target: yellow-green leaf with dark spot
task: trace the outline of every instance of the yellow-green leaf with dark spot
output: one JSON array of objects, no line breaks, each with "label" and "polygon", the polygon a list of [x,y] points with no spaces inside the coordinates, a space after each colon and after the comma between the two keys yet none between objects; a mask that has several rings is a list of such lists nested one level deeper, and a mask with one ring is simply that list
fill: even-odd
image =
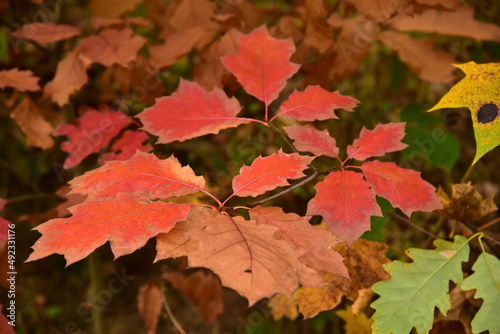
[{"label": "yellow-green leaf with dark spot", "polygon": [[500,118],[499,114],[500,100],[500,63],[477,64],[471,61],[467,63],[458,65],[454,65],[462,70],[467,76],[449,90],[438,103],[430,111],[443,108],[453,108],[466,107],[470,109],[473,123],[474,133],[476,140],[477,149],[473,164],[477,162],[482,156],[493,149],[500,144]]}]

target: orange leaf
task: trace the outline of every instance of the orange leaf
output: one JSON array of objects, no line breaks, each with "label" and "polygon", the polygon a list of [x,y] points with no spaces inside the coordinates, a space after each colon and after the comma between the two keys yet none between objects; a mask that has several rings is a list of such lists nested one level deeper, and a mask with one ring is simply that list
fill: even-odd
[{"label": "orange leaf", "polygon": [[130,196],[125,194],[118,194],[117,199],[87,202],[71,207],[72,216],[68,218],[53,219],[36,227],[42,235],[32,247],[34,251],[26,261],[33,261],[55,253],[64,255],[68,265],[85,258],[96,249],[109,240],[115,258],[131,253],[145,245],[149,238],[155,237],[158,233],[171,231],[176,222],[184,220],[187,216],[191,205],[172,204],[159,202],[146,204],[140,203]]},{"label": "orange leaf", "polygon": [[205,185],[205,179],[201,176],[196,176],[190,166],[182,167],[178,160],[172,156],[163,160],[158,159],[155,155],[139,151],[130,159],[126,161],[109,161],[99,168],[95,169],[75,178],[69,182],[72,187],[71,193],[81,193],[89,196],[88,200],[101,199],[109,199],[114,198],[120,193],[127,193],[136,196],[145,195],[151,199],[160,198],[165,199],[170,197],[186,195],[202,190]]},{"label": "orange leaf", "polygon": [[40,90],[40,86],[38,84],[39,78],[34,76],[32,70],[22,70],[20,71],[17,67],[12,69],[0,71],[0,89],[4,89],[6,87],[12,87],[18,91],[24,92],[25,91],[36,91]]},{"label": "orange leaf", "polygon": [[77,27],[65,24],[41,23],[32,23],[30,24],[26,24],[18,28],[12,35],[23,38],[35,41],[41,43],[46,43],[55,42],[67,39],[81,34],[81,30]]},{"label": "orange leaf", "polygon": [[290,138],[295,141],[294,146],[300,151],[305,151],[310,152],[316,155],[324,155],[332,157],[338,157],[339,150],[336,144],[335,138],[331,137],[327,130],[321,131],[317,130],[312,124],[307,124],[304,126],[294,125],[285,127],[284,129]]},{"label": "orange leaf", "polygon": [[97,35],[85,38],[81,46],[83,55],[88,58],[93,62],[96,62],[108,67],[114,64],[118,64],[126,68],[130,62],[136,59],[137,53],[147,40],[141,36],[134,34],[133,29],[127,28],[121,30],[111,29],[106,29],[102,31]]},{"label": "orange leaf", "polygon": [[405,137],[405,127],[406,123],[402,122],[403,123],[397,123],[379,124],[372,130],[368,130],[363,126],[358,139],[354,140],[353,144],[347,147],[347,153],[349,157],[358,160],[364,160],[370,157],[378,156],[382,156],[386,153],[398,151],[402,150],[408,146],[400,141]]},{"label": "orange leaf", "polygon": [[38,106],[27,96],[26,96],[24,100],[20,102],[11,114],[11,118],[15,120],[26,135],[27,139],[29,145],[39,147],[45,149],[51,148],[53,146],[54,142],[50,135],[54,129],[52,125],[45,120],[42,112]]},{"label": "orange leaf", "polygon": [[420,177],[420,173],[413,170],[401,168],[391,162],[370,161],[363,164],[361,168],[367,181],[378,195],[385,198],[390,201],[392,205],[398,207],[409,217],[415,211],[429,211],[427,212],[443,208],[436,193],[436,189],[430,184],[426,182]]},{"label": "orange leaf", "polygon": [[138,115],[144,125],[144,129],[154,135],[159,136],[158,143],[168,143],[176,140],[181,141],[212,133],[217,133],[221,130],[227,128],[250,122],[249,120],[236,117],[241,109],[239,102],[234,98],[228,98],[223,90],[216,88],[208,93],[196,83],[181,79],[176,92],[169,96],[158,98],[153,106],[145,109],[142,113]]},{"label": "orange leaf", "polygon": [[291,39],[283,40],[277,40],[270,36],[268,30],[264,25],[259,28],[254,30],[249,34],[241,37],[238,42],[238,55],[224,57],[222,61],[224,65],[230,72],[234,74],[245,90],[247,92],[265,103],[267,108],[271,102],[275,100],[286,84],[286,80],[298,71],[300,65],[292,63],[288,60],[295,51],[295,45]]},{"label": "orange leaf", "polygon": [[243,166],[240,171],[240,174],[234,177],[232,183],[233,193],[231,196],[247,197],[245,196],[256,196],[262,194],[267,191],[272,190],[280,186],[290,185],[287,179],[295,179],[303,176],[302,171],[308,168],[308,166],[314,158],[309,156],[302,156],[296,153],[286,154],[281,151],[273,155],[265,157],[259,157],[254,160],[250,166]]},{"label": "orange leaf", "polygon": [[382,216],[380,208],[376,202],[375,193],[370,189],[368,184],[360,173],[343,170],[339,172],[333,172],[326,176],[324,180],[318,183],[315,187],[317,194],[310,202],[309,201],[307,215],[319,215],[323,216],[328,230],[334,233],[350,245],[366,231],[370,230],[370,216]]},{"label": "orange leaf", "polygon": [[211,269],[220,277],[222,284],[235,290],[241,295],[248,299],[250,306],[262,298],[270,297],[277,293],[290,297],[299,284],[307,286],[322,286],[323,281],[316,271],[303,264],[299,259],[303,255],[304,251],[297,250],[293,244],[283,240],[277,240],[274,236],[278,229],[268,225],[257,225],[255,221],[247,221],[240,217],[230,217],[226,215],[218,214],[213,218],[206,221],[207,227],[202,230],[191,230],[186,233],[188,237],[199,241],[199,248],[188,256],[189,267],[207,267]]},{"label": "orange leaf", "polygon": [[70,95],[81,88],[89,80],[85,69],[91,64],[86,58],[81,55],[81,47],[77,47],[66,54],[66,56],[58,63],[55,76],[52,80],[45,85],[43,92],[43,97],[46,98],[50,96],[60,107],[69,102]]}]

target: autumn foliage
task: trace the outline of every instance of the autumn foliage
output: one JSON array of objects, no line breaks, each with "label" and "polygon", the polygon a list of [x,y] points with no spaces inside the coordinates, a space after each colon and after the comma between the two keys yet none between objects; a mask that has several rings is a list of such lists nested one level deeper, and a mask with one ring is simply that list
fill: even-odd
[{"label": "autumn foliage", "polygon": [[[454,56],[435,49],[430,38],[413,38],[404,32],[412,30],[500,42],[500,27],[474,19],[472,8],[453,1],[417,1],[411,5],[405,2],[345,0],[333,6],[322,1],[305,1],[288,13],[280,13],[272,24],[263,21],[272,9],[260,8],[250,2],[220,4],[205,0],[186,0],[169,2],[147,1],[148,17],[126,15],[141,1],[91,1],[92,24],[84,28],[64,23],[27,23],[11,32],[12,41],[29,40],[36,46],[68,42],[50,78],[40,79],[34,69],[11,68],[0,71],[0,89],[12,90],[10,117],[16,121],[30,146],[66,152],[62,162],[51,166],[59,178],[70,169],[72,176],[58,194],[68,201],[34,228],[41,235],[33,244],[26,265],[54,254],[63,255],[68,266],[88,257],[108,241],[115,259],[142,249],[155,239],[155,263],[180,258],[177,271],[167,270],[158,277],[180,291],[199,308],[204,321],[214,323],[222,312],[222,285],[247,299],[249,308],[267,297],[275,320],[285,316],[293,320],[301,313],[305,320],[340,304],[343,296],[350,301],[346,313],[337,313],[347,324],[358,323],[379,333],[429,331],[434,321],[434,308],[390,325],[387,320],[413,312],[411,303],[389,310],[385,303],[407,303],[406,294],[420,306],[428,296],[440,296],[435,305],[445,313],[449,308],[449,280],[465,289],[477,289],[476,275],[464,280],[460,263],[469,261],[469,241],[477,235],[483,252],[472,269],[476,272],[485,271],[483,261],[499,261],[483,249],[483,234],[456,235],[454,241],[436,240],[436,249],[413,251],[413,264],[391,263],[386,254],[390,245],[361,238],[372,230],[375,219],[387,219],[389,210],[402,221],[410,221],[414,212],[431,212],[456,221],[480,220],[497,209],[491,198],[486,200],[469,185],[453,185],[451,195],[422,178],[421,172],[399,163],[407,144],[407,122],[395,117],[350,130],[347,140],[341,128],[346,119],[359,117],[356,110],[364,102],[331,88],[333,83],[347,79],[362,65],[372,44],[383,43],[421,80],[442,84],[454,81]],[[190,151],[203,150],[203,140],[213,140],[221,151],[242,145],[238,130],[251,145],[260,145],[255,132],[270,133],[274,141],[234,168],[223,168],[227,180],[218,183],[212,170],[191,159]],[[166,295],[156,281],[148,281],[138,291],[137,308],[149,333],[156,332]],[[472,116],[474,128],[487,142],[480,141],[474,162],[498,145],[498,134]],[[169,71],[193,52],[197,57],[190,74],[172,84],[168,82]],[[451,268],[434,285],[424,272],[426,256],[436,264],[436,272],[446,265]],[[393,287],[406,279],[413,267],[419,287],[410,286],[396,298]],[[435,108],[462,106],[479,109],[484,105],[444,99]],[[494,303],[487,300],[472,328],[484,328],[482,316]],[[372,304],[374,325],[364,312],[377,292],[381,296]],[[48,113],[49,108],[70,111],[70,117]],[[457,209],[472,202],[479,213]],[[155,42],[147,32],[153,24],[157,29]],[[285,203],[292,193],[303,202]],[[489,122],[495,130],[499,123],[496,114]],[[93,103],[80,103],[85,95],[92,96]],[[183,274],[181,269],[208,268]],[[324,124],[337,124],[338,134]],[[209,160],[211,152],[194,155]],[[478,299],[488,295],[478,288]],[[0,227],[10,223],[0,217]],[[468,75],[476,71],[465,65]],[[293,23],[300,16],[303,26]],[[0,211],[8,201],[0,200]]]}]

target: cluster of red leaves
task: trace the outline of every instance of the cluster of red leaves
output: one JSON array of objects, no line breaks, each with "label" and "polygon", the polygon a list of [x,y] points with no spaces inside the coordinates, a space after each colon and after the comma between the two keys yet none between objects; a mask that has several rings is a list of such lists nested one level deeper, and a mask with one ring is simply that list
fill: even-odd
[{"label": "cluster of red leaves", "polygon": [[[372,130],[362,129],[359,139],[347,148],[348,157],[343,161],[339,157],[335,139],[310,124],[286,126],[285,131],[295,142],[292,153],[277,152],[254,160],[249,166],[243,166],[238,175],[233,178],[231,195],[222,201],[206,190],[205,178],[196,175],[189,166],[182,166],[176,158],[158,159],[155,155],[138,151],[129,159],[106,161],[103,166],[71,180],[71,192],[87,196],[85,201],[68,209],[74,214],[70,218],[54,219],[36,227],[43,235],[35,244],[28,261],[36,260],[54,253],[63,254],[69,264],[84,258],[108,240],[116,257],[130,253],[141,247],[152,237],[157,237],[157,260],[172,257],[188,256],[189,267],[208,267],[219,276],[223,285],[235,289],[252,304],[261,299],[279,293],[290,297],[299,285],[317,287],[325,284],[320,271],[347,277],[348,272],[341,255],[330,248],[343,241],[351,243],[369,228],[370,216],[382,214],[375,200],[375,193],[386,198],[408,215],[417,210],[430,211],[441,207],[432,186],[421,179],[417,172],[400,168],[393,163],[369,161],[360,166],[345,165],[348,159],[363,160],[403,149],[404,123],[393,123],[378,126]],[[294,91],[273,116],[269,116],[269,106],[286,86],[286,81],[298,71],[299,66],[289,61],[295,47],[292,40],[275,40],[263,26],[238,40],[238,54],[223,59],[223,64],[234,74],[245,90],[266,104],[264,120],[236,117],[241,108],[236,98],[229,98],[220,88],[206,91],[194,82],[182,81],[174,94],[157,99],[155,104],[138,115],[146,131],[158,137],[161,143],[185,140],[254,121],[277,129],[272,122],[280,116],[299,122],[337,118],[332,110],[341,108],[352,111],[358,100],[311,85],[304,92]],[[288,180],[301,179],[307,169],[313,170],[310,180],[322,174],[327,176],[316,185],[317,194],[309,203],[307,217],[285,212],[279,207],[252,206],[231,208],[226,205],[233,196],[254,197],[290,184]],[[102,118],[85,116],[98,111],[89,110],[79,120],[79,127],[68,125],[59,129],[70,135],[69,151],[76,149],[70,143],[78,145],[84,137],[93,137],[82,130],[95,127]],[[334,172],[318,171],[312,163],[319,154],[337,158],[340,164]],[[110,116],[114,112],[100,112],[99,115],[113,120],[105,133],[111,137],[132,120],[124,116]],[[201,192],[214,201],[216,205],[174,201],[174,198]],[[318,229],[309,223],[310,215],[322,215],[328,230]],[[97,135],[92,151],[100,150],[101,142],[109,142],[103,135]],[[231,213],[237,208],[247,210],[249,219]],[[301,152],[312,152],[312,156]],[[351,170],[361,170],[362,174]]]},{"label": "cluster of red leaves", "polygon": [[[27,136],[30,145],[48,149],[54,144],[51,135],[60,133],[46,120],[49,110],[57,107],[40,107],[40,101],[50,99],[59,107],[69,103],[71,96],[89,82],[88,69],[92,64],[100,64],[106,68],[99,83],[103,87],[109,87],[111,82],[118,82],[119,89],[105,88],[99,99],[103,102],[117,100],[121,93],[128,95],[133,87],[149,87],[140,92],[140,102],[149,103],[165,92],[158,83],[152,84],[153,76],[193,50],[197,51],[199,58],[193,69],[194,79],[205,90],[234,84],[232,73],[236,74],[240,71],[258,71],[262,69],[236,68],[231,57],[237,50],[236,42],[241,34],[252,31],[266,16],[279,14],[278,9],[272,6],[264,9],[245,1],[227,2],[217,4],[209,0],[187,0],[166,2],[153,0],[147,2],[148,17],[118,18],[123,14],[133,10],[141,0],[114,1],[103,4],[94,0],[89,5],[94,16],[91,30],[84,33],[78,26],[85,26],[81,21],[74,24],[35,23],[22,25],[12,35],[12,43],[19,45],[23,39],[43,44],[70,40],[77,41],[76,47],[68,51],[59,62],[53,78],[40,88],[38,79],[31,70],[12,69],[0,71],[0,89],[12,87],[21,92],[44,92],[39,100],[33,102],[28,96],[18,105],[12,115]],[[333,7],[322,0],[307,0],[293,5],[286,15],[281,13],[277,24],[271,28],[271,35],[278,38],[292,38],[297,45],[292,57],[294,63],[303,63],[313,55],[319,60],[302,67],[308,83],[330,88],[332,81],[341,81],[355,73],[367,55],[372,44],[378,39],[396,52],[404,63],[423,80],[445,83],[452,82],[455,59],[451,55],[435,50],[433,40],[427,38],[413,39],[405,32],[416,31],[466,37],[478,40],[500,41],[500,27],[475,20],[472,7],[461,5],[459,0],[417,0],[413,2],[385,0],[341,0]],[[149,27],[154,23],[159,29],[160,44],[152,43],[136,33],[131,27]],[[267,52],[253,57],[266,57],[265,65],[284,71],[290,70],[281,67],[283,56]],[[264,92],[249,83],[247,87],[249,93],[266,101],[275,99],[272,95],[263,97]],[[147,48],[149,59],[138,52],[142,48]],[[79,161],[74,158],[64,166],[71,167]],[[123,155],[118,158],[129,158],[130,154]],[[220,57],[227,57],[223,65]],[[142,144],[137,143],[129,152]],[[297,64],[286,65],[298,68]],[[252,64],[250,57],[246,63]]]}]

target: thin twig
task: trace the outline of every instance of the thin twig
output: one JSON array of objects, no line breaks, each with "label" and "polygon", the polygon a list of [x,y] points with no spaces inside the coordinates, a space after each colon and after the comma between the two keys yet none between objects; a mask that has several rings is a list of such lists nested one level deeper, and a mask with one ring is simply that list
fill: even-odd
[{"label": "thin twig", "polygon": [[[494,247],[493,243],[500,246],[500,242],[488,236],[483,232],[484,234],[485,243],[489,246],[491,250],[494,255],[500,258],[500,252],[498,251],[498,247]],[[460,222],[475,233],[476,233],[480,232],[477,227],[472,224],[468,222],[462,221],[460,221]]]},{"label": "thin twig", "polygon": [[482,225],[478,228],[478,231],[481,231],[492,226],[493,225],[499,222],[500,222],[500,217],[498,218],[497,218],[489,222]]},{"label": "thin twig", "polygon": [[403,222],[404,222],[414,228],[425,234],[430,237],[434,239],[439,239],[439,237],[431,232],[428,231],[412,222],[411,220],[396,213],[392,212],[390,214],[394,217]]},{"label": "thin twig", "polygon": [[262,200],[247,205],[250,206],[256,205],[260,204],[263,204],[268,201],[282,196],[292,191],[297,188],[298,188],[314,179],[320,173],[316,171],[313,174],[296,184],[288,188],[287,188],[280,192],[276,194]]},{"label": "thin twig", "polygon": [[166,296],[166,290],[164,285],[161,281],[161,279],[159,283],[162,294],[162,302],[167,313],[176,329],[182,334],[187,334],[182,327],[175,317],[168,303]]}]

